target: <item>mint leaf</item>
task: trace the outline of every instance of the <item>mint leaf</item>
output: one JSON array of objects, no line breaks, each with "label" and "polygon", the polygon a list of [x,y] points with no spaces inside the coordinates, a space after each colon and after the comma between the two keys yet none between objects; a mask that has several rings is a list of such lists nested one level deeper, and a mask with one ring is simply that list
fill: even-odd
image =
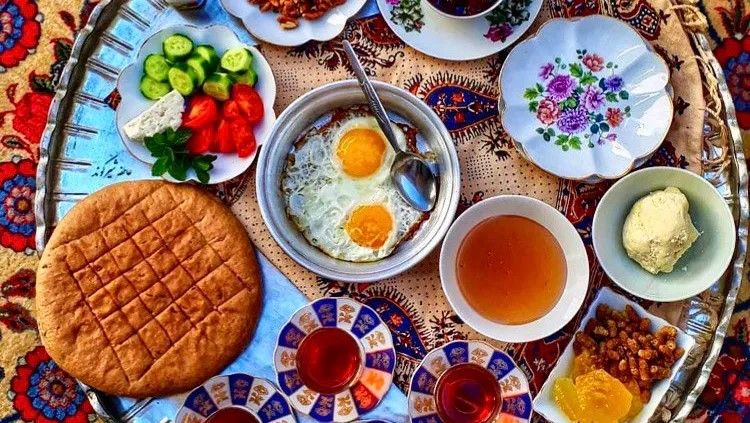
[{"label": "mint leaf", "polygon": [[161,157],[156,160],[152,167],[152,175],[155,176],[161,176],[167,171],[168,167],[165,157]]}]

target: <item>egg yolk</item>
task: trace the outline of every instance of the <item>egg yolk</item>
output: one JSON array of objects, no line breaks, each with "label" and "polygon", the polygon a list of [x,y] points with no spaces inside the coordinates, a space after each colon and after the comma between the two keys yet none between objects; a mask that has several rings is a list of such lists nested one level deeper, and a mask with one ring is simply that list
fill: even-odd
[{"label": "egg yolk", "polygon": [[374,204],[376,205],[366,205],[360,206],[354,209],[345,225],[345,229],[350,238],[357,244],[364,247],[377,248],[383,246],[393,228],[394,224],[393,219],[389,211],[382,205]]},{"label": "egg yolk", "polygon": [[371,175],[379,168],[382,163],[386,147],[383,137],[375,130],[364,128],[355,128],[346,132],[340,139],[336,150],[336,154],[342,166],[344,172],[350,176],[355,177],[363,177]]}]

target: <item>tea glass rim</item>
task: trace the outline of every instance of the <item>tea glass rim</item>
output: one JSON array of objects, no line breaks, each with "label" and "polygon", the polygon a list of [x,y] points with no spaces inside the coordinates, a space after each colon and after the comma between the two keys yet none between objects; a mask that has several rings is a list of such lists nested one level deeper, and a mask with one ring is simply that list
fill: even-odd
[{"label": "tea glass rim", "polygon": [[[327,395],[336,395],[351,389],[360,379],[366,366],[365,365],[366,356],[363,345],[357,337],[349,331],[339,327],[318,327],[305,335],[302,340],[301,340],[297,349],[297,354],[303,345],[309,338],[313,334],[322,330],[336,330],[342,332],[352,339],[357,347],[359,360],[357,370],[346,384],[336,391],[334,392],[318,392]],[[296,359],[294,367],[302,379],[302,374],[299,369],[299,361]],[[309,388],[309,385],[303,380],[302,380],[303,384]]]},{"label": "tea glass rim", "polygon": [[442,16],[453,19],[466,20],[482,17],[487,14],[488,14],[507,0],[497,0],[487,8],[477,13],[470,15],[459,15],[451,14],[440,9],[433,4],[431,0],[424,0],[428,5],[428,7]]},{"label": "tea glass rim", "polygon": [[205,417],[205,423],[213,423],[210,419],[215,415],[223,410],[228,409],[239,409],[246,412],[257,422],[263,422],[259,415],[249,408],[243,405],[235,404],[230,405],[218,408],[212,413]]},{"label": "tea glass rim", "polygon": [[494,374],[488,369],[476,363],[470,362],[453,364],[437,377],[433,393],[435,403],[436,413],[445,421],[449,421],[441,415],[441,408],[438,404],[440,404],[438,392],[445,377],[452,370],[461,367],[475,367],[485,372],[495,380],[495,384],[494,385],[497,398],[496,404],[494,405],[492,414],[485,420],[481,423],[491,423],[496,419],[502,407],[503,395],[499,380],[497,380]]}]

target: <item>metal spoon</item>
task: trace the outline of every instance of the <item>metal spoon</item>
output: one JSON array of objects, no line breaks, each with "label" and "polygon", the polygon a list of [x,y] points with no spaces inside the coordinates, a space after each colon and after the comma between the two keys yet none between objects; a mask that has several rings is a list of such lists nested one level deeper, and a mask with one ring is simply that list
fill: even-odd
[{"label": "metal spoon", "polygon": [[398,143],[385,110],[374,88],[368,79],[350,43],[344,39],[343,46],[360,86],[368,101],[369,107],[389,143],[396,152],[396,156],[390,170],[392,180],[400,194],[411,206],[418,210],[425,212],[430,211],[435,205],[437,193],[437,178],[423,158],[413,153],[402,150]]}]

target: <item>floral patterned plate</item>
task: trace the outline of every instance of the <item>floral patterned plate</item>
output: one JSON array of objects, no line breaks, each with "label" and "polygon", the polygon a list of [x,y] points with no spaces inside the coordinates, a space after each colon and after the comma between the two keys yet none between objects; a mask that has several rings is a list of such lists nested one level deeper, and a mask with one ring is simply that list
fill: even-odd
[{"label": "floral patterned plate", "polygon": [[390,28],[408,45],[426,55],[442,59],[459,61],[477,59],[492,55],[508,47],[527,31],[541,9],[542,0],[506,0],[488,14],[470,19],[457,19],[440,14],[424,0],[377,0],[378,6]]},{"label": "floral patterned plate", "polygon": [[[274,356],[274,362],[278,383],[284,393],[289,397],[291,404],[297,411],[323,422],[348,422],[356,419],[375,408],[380,402],[392,384],[396,355],[390,330],[372,308],[347,298],[322,298],[307,305],[296,312],[280,332]],[[362,366],[358,376],[348,388],[337,394],[321,394],[304,385],[296,366],[296,354],[301,343],[309,334],[320,328],[341,328],[358,341],[362,357]]]},{"label": "floral patterned plate", "polygon": [[220,409],[231,407],[241,408],[255,417],[258,422],[265,423],[296,423],[296,418],[287,400],[270,381],[245,374],[238,373],[227,375],[215,376],[189,393],[175,419],[175,423],[201,423]]},{"label": "floral patterned plate", "polygon": [[672,121],[673,107],[668,87],[669,71],[665,62],[630,26],[614,18],[595,15],[574,20],[554,19],[544,24],[536,35],[517,45],[509,54],[501,71],[499,108],[504,128],[525,156],[544,170],[559,177],[593,182],[602,179],[611,179],[623,176],[653,153],[663,141]]},{"label": "floral patterned plate", "polygon": [[435,388],[438,380],[450,367],[465,363],[474,363],[486,368],[496,376],[502,396],[502,403],[494,422],[521,423],[530,421],[532,412],[532,400],[527,377],[509,355],[481,341],[453,341],[428,353],[424,358],[412,376],[408,398],[409,415],[412,423],[443,423],[436,410],[435,395]]}]

